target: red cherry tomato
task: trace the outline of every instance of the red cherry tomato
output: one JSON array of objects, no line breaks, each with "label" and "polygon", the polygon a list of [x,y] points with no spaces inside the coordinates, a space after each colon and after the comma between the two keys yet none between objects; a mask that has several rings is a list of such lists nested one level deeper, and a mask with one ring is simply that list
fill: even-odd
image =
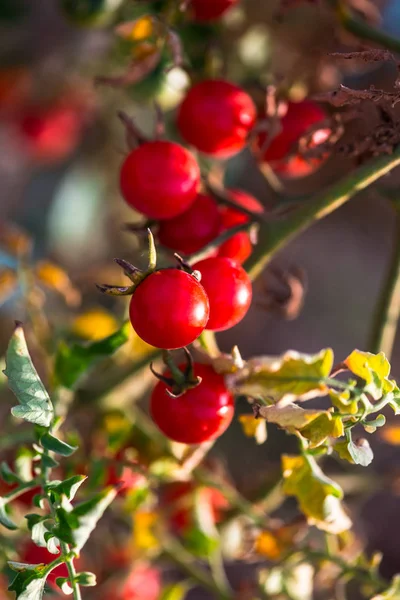
[{"label": "red cherry tomato", "polygon": [[227,10],[238,2],[238,0],[191,0],[189,6],[194,20],[200,22],[205,22],[219,19]]},{"label": "red cherry tomato", "polygon": [[170,219],[186,211],[195,200],[200,180],[200,172],[198,164],[192,154],[179,144],[167,141],[152,141],[143,144],[128,154],[122,166],[120,176],[120,185],[122,194],[129,205],[136,210],[150,218],[159,219]]},{"label": "red cherry tomato", "polygon": [[135,331],[144,341],[153,346],[166,349],[174,349],[186,346],[194,341],[206,327],[209,315],[209,304],[206,292],[201,284],[191,275],[183,271],[171,268],[154,272],[148,276],[139,284],[132,297],[130,305],[130,320]]},{"label": "red cherry tomato", "polygon": [[[46,548],[36,546],[32,540],[28,540],[21,549],[19,556],[19,560],[24,563],[37,564],[43,563],[47,565],[58,557],[58,555],[50,553]],[[61,592],[56,583],[56,579],[59,577],[68,577],[68,571],[65,563],[58,566],[50,572],[46,580],[49,585],[54,589]],[[75,562],[75,566],[79,568],[79,560]]]},{"label": "red cherry tomato", "polygon": [[[316,124],[326,120],[326,114],[320,106],[313,101],[305,100],[297,103],[289,102],[287,106],[287,111],[281,120],[281,131],[270,143],[263,155],[262,160],[269,162],[272,167],[277,173],[287,177],[302,177],[315,171],[320,165],[323,159],[319,158],[314,158],[307,160],[298,155],[288,156],[298,141],[310,128]],[[324,142],[328,138],[330,130],[325,127],[315,131],[312,140],[312,145],[316,146]],[[259,134],[256,144],[259,149],[266,141],[266,134]]]},{"label": "red cherry tomato", "polygon": [[116,579],[105,588],[101,597],[104,600],[159,600],[162,594],[160,574],[158,570],[145,563],[139,564],[136,563],[129,574],[126,580],[120,583],[120,578]]},{"label": "red cherry tomato", "polygon": [[[217,255],[230,258],[241,264],[245,262],[252,252],[252,245],[250,239],[249,234],[245,232],[239,232],[221,245],[218,250]],[[226,230],[249,221],[249,217],[243,213],[228,206],[225,206],[220,209],[222,220],[222,229]],[[240,190],[229,190],[234,201],[241,206],[259,214],[263,212],[264,208],[256,198]]]},{"label": "red cherry tomato", "polygon": [[222,517],[222,511],[228,508],[229,504],[221,492],[215,489],[206,487],[197,488],[193,482],[173,482],[166,485],[161,493],[161,506],[165,507],[167,511],[169,522],[175,532],[181,534],[190,529],[192,525],[193,517],[192,513],[194,506],[194,492],[200,493],[202,502],[209,504],[212,512],[214,523],[218,523]]},{"label": "red cherry tomato", "polygon": [[82,108],[75,104],[66,103],[47,107],[33,107],[25,112],[21,119],[17,124],[17,128],[25,149],[34,161],[46,164],[53,164],[68,158],[76,148],[80,141],[86,116]]},{"label": "red cherry tomato", "polygon": [[161,244],[180,253],[188,255],[197,252],[216,237],[219,232],[221,224],[221,217],[216,202],[209,196],[199,193],[195,200],[188,210],[173,219],[165,220],[161,222],[158,234],[158,238]]},{"label": "red cherry tomato", "polygon": [[216,157],[225,158],[233,155],[243,149],[246,143],[248,135],[254,124],[256,116],[255,106],[251,98],[245,91],[229,82],[221,80],[205,80],[195,85],[189,90],[180,107],[177,120],[178,128],[183,138],[190,144],[202,152]]},{"label": "red cherry tomato", "polygon": [[[234,401],[232,395],[226,387],[223,376],[216,373],[211,366],[196,363],[194,367],[194,374],[202,378],[201,383],[196,387],[187,391],[177,398],[169,396],[166,391],[168,386],[163,382],[159,381],[153,391],[150,402],[150,410],[153,420],[162,432],[169,438],[178,442],[188,444],[197,444],[217,438],[224,432],[231,422],[234,412]],[[187,365],[180,365],[179,368],[183,371]],[[165,375],[170,376],[168,370]]]},{"label": "red cherry tomato", "polygon": [[210,310],[210,314],[207,329],[218,331],[224,330],[232,327],[242,320],[250,307],[252,296],[252,287],[251,282],[247,274],[242,267],[230,258],[222,257],[209,257],[193,265],[193,269],[199,271],[202,277],[201,282],[209,298]]}]

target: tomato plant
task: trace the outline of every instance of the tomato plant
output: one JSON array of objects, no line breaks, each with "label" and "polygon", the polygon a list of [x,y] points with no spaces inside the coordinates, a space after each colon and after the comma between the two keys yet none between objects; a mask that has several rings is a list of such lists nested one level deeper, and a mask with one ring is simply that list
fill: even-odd
[{"label": "tomato plant", "polygon": [[189,4],[193,19],[200,22],[206,22],[218,19],[230,8],[237,4],[237,0],[217,0],[213,1],[207,0],[192,0]]}]

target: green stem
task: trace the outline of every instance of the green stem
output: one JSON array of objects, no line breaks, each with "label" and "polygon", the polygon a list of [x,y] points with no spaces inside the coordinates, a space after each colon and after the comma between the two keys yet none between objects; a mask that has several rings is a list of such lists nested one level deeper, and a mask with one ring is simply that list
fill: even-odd
[{"label": "green stem", "polygon": [[164,540],[163,547],[164,554],[193,580],[211,593],[216,598],[220,600],[233,600],[234,598],[233,594],[228,590],[221,586],[207,571],[195,564],[193,557],[180,543],[173,539]]},{"label": "green stem", "polygon": [[230,228],[224,231],[218,236],[196,253],[190,256],[187,262],[191,265],[196,263],[209,255],[211,251],[216,249],[222,244],[231,238],[238,233],[244,232],[248,232],[251,228],[256,226],[255,223],[250,221],[251,222],[245,222]]},{"label": "green stem", "polygon": [[338,15],[341,25],[348,31],[360,39],[369,41],[374,43],[396,53],[400,53],[400,39],[392,36],[384,32],[383,30],[375,28],[364,21],[356,17],[348,7],[341,2],[338,7]]},{"label": "green stem", "polygon": [[61,548],[63,556],[66,557],[65,563],[67,567],[70,582],[73,592],[73,600],[82,600],[80,588],[78,584],[75,579],[77,574],[75,568],[73,560],[70,555],[70,549],[68,544],[61,542]]},{"label": "green stem", "polygon": [[255,246],[251,256],[244,265],[253,280],[259,275],[278,250],[282,249],[295,237],[314,223],[334,211],[359,192],[363,190],[400,164],[400,145],[391,156],[383,156],[359,168],[329,189],[311,199],[292,213],[285,219],[260,224],[258,237],[260,242]]},{"label": "green stem", "polygon": [[398,322],[400,315],[400,215],[396,213],[395,242],[392,252],[389,268],[378,301],[373,322],[371,337],[369,344],[369,348],[371,352],[376,353],[383,351],[388,359],[390,360],[393,348]]}]

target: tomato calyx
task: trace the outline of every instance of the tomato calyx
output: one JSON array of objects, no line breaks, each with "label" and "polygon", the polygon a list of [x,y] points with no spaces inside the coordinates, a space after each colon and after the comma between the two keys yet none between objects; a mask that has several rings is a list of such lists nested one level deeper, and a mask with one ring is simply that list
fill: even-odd
[{"label": "tomato calyx", "polygon": [[183,372],[178,366],[177,366],[173,359],[170,351],[164,350],[162,354],[162,358],[171,375],[170,377],[165,376],[155,371],[152,362],[150,365],[150,369],[157,379],[161,381],[167,385],[166,393],[171,397],[176,398],[182,395],[187,391],[196,387],[201,383],[202,378],[194,374],[194,362],[190,352],[185,346],[183,350],[185,354],[186,362],[186,366]]}]

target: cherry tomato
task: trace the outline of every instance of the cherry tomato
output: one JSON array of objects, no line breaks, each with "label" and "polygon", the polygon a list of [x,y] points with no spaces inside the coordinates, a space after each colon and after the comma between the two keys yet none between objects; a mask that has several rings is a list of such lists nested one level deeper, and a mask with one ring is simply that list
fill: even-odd
[{"label": "cherry tomato", "polygon": [[[37,564],[43,563],[47,565],[58,557],[58,555],[50,553],[46,548],[36,546],[32,540],[28,540],[23,546],[20,551],[19,558],[22,563]],[[54,589],[61,592],[56,583],[56,579],[59,577],[68,577],[68,571],[65,563],[58,566],[50,572],[50,573],[45,581]],[[78,568],[79,560],[74,563]]]},{"label": "cherry tomato", "polygon": [[202,194],[198,194],[194,203],[190,206],[188,210],[173,219],[165,220],[161,222],[158,234],[159,241],[166,247],[187,255],[191,254],[198,251],[211,241],[218,235],[221,224],[221,217],[216,202],[209,196]]},{"label": "cherry tomato", "polygon": [[254,124],[256,116],[255,106],[250,96],[240,88],[229,82],[221,80],[205,80],[195,85],[189,90],[180,107],[177,120],[178,128],[183,138],[190,144],[202,152],[216,157],[225,158],[233,155],[242,150],[246,143],[248,134]]},{"label": "cherry tomato", "polygon": [[25,149],[32,159],[40,163],[53,164],[66,159],[76,148],[80,141],[83,128],[82,118],[75,106],[71,107],[64,105],[49,107],[32,108],[26,111],[17,124],[17,128]]},{"label": "cherry tomato", "polygon": [[183,271],[171,268],[154,272],[145,278],[136,289],[132,297],[130,305],[130,319],[135,332],[145,341],[156,348],[174,349],[186,346],[194,341],[206,327],[209,315],[209,304],[206,292],[201,284],[191,275]]},{"label": "cherry tomato", "polygon": [[[195,375],[201,377],[202,381],[197,387],[190,389],[178,397],[172,397],[166,393],[167,386],[164,382],[159,381],[153,391],[150,401],[150,410],[153,420],[162,432],[169,438],[178,442],[188,444],[197,444],[217,438],[227,429],[233,417],[234,411],[234,401],[232,395],[226,387],[223,376],[216,373],[211,366],[197,363],[193,366]],[[187,365],[180,365],[179,368],[183,371]],[[168,370],[165,375],[170,376]]]},{"label": "cherry tomato", "polygon": [[218,19],[230,8],[238,2],[238,0],[191,0],[189,7],[191,11],[193,20],[200,22],[205,22]]},{"label": "cherry tomato", "polygon": [[244,269],[237,263],[230,258],[222,257],[209,257],[193,265],[193,269],[199,271],[202,277],[201,282],[209,298],[210,314],[207,325],[207,329],[218,331],[224,330],[232,327],[242,320],[250,307],[252,296],[252,287],[250,279]]},{"label": "cherry tomato", "polygon": [[151,218],[158,219],[167,219],[175,217],[187,210],[196,198],[200,180],[200,172],[199,167],[193,155],[180,145],[169,141],[152,141],[143,144],[131,152],[126,158],[121,168],[120,181],[121,191],[127,203],[136,210]]},{"label": "cherry tomato", "polygon": [[220,491],[209,487],[203,487],[197,488],[194,482],[182,482],[178,481],[167,484],[161,492],[161,506],[166,509],[170,525],[175,532],[181,534],[190,529],[193,524],[194,492],[201,494],[201,500],[209,505],[211,509],[214,523],[218,523],[222,517],[222,511],[228,508],[229,504],[226,499]]},{"label": "cherry tomato", "polygon": [[[297,103],[291,102],[288,103],[286,114],[281,118],[281,131],[270,143],[263,155],[262,160],[269,162],[272,167],[277,173],[287,177],[302,177],[313,172],[319,167],[323,160],[322,158],[314,158],[307,160],[298,155],[288,156],[299,140],[311,127],[320,122],[326,121],[326,114],[320,106],[313,101],[306,100]],[[321,129],[314,132],[311,145],[316,146],[326,141],[331,130],[322,127]],[[256,142],[257,147],[261,148],[266,141],[266,134],[260,134]]]},{"label": "cherry tomato", "polygon": [[159,600],[162,594],[160,572],[146,563],[135,563],[126,580],[120,583],[120,577],[116,578],[113,582],[106,586],[101,597],[104,600]]},{"label": "cherry tomato", "polygon": [[[241,264],[245,262],[252,252],[252,246],[248,232],[240,232],[234,235],[220,246],[216,255],[230,258]],[[225,206],[220,209],[222,221],[222,229],[226,230],[249,221],[249,217],[243,213],[228,206]],[[229,190],[232,197],[239,205],[251,210],[255,213],[261,213],[265,210],[258,200],[252,196],[240,190]]]}]

